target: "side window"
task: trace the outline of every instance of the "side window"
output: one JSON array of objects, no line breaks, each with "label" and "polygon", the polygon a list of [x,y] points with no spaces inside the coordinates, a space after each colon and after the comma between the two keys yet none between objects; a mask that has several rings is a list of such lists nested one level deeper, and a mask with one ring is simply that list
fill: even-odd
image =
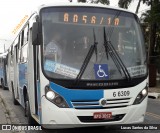
[{"label": "side window", "polygon": [[10,54],[10,65],[13,66],[13,59],[14,59],[12,54],[11,56]]},{"label": "side window", "polygon": [[1,57],[0,59],[0,67],[1,65]]},{"label": "side window", "polygon": [[13,44],[10,49],[11,55],[13,55]]},{"label": "side window", "polygon": [[14,56],[16,56],[16,62],[18,62],[18,51],[20,39],[20,36],[18,36],[15,40],[12,46],[11,51],[11,65],[13,65],[14,60]]},{"label": "side window", "polygon": [[[14,51],[14,48],[12,44],[11,49],[11,50],[9,54],[10,54],[10,65],[13,66],[14,53],[13,55]],[[16,38],[16,40],[17,40],[17,39]]]},{"label": "side window", "polygon": [[21,48],[23,41],[23,32],[21,32],[21,34],[19,36],[19,41],[17,47],[18,45],[17,50],[18,58],[18,62],[20,62],[21,56]]},{"label": "side window", "polygon": [[16,45],[14,49],[15,49],[16,59],[17,64],[18,62],[18,45]]},{"label": "side window", "polygon": [[28,33],[29,29],[29,25],[27,25],[24,29],[23,41],[23,45],[25,45],[28,41],[28,35],[29,31]]},{"label": "side window", "polygon": [[24,29],[21,34],[21,37],[20,46],[23,46],[24,44]]},{"label": "side window", "polygon": [[21,54],[22,52],[21,57],[21,62],[26,62],[27,60],[27,52],[28,44],[27,44],[23,46],[21,50],[22,51]]}]

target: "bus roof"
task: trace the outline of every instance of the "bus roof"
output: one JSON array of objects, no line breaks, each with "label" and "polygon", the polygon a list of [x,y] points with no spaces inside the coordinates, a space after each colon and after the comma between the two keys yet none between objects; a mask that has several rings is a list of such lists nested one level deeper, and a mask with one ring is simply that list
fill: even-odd
[{"label": "bus roof", "polygon": [[101,4],[86,3],[78,3],[72,2],[74,3],[70,2],[62,2],[64,3],[60,2],[52,2],[54,3],[49,3],[41,5],[38,7],[38,11],[42,9],[42,8],[49,7],[53,7],[64,6],[77,7],[78,6],[79,7],[83,6],[84,7],[96,7],[105,8],[118,10],[127,12],[135,14],[135,13],[132,12],[126,9],[115,7],[107,5]]}]

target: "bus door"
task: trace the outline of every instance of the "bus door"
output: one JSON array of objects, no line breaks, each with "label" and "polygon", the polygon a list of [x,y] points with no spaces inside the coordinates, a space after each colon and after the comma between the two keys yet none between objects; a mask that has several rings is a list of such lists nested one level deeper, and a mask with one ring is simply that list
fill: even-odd
[{"label": "bus door", "polygon": [[19,65],[20,61],[21,49],[20,51],[22,39],[22,34],[20,34],[18,38],[18,43],[15,47],[15,53],[14,51],[15,59],[14,63],[15,61],[14,66],[14,91],[15,97],[18,101],[19,99]]},{"label": "bus door", "polygon": [[4,84],[7,88],[7,64],[8,54],[5,59],[4,57]]},{"label": "bus door", "polygon": [[24,97],[23,90],[25,86],[27,90],[28,83],[27,80],[27,57],[28,41],[28,25],[26,25],[26,26],[22,32],[21,37],[20,52],[20,58],[18,66],[19,74],[19,88],[18,86],[19,90],[20,98],[20,102],[22,106],[25,106],[24,101]]}]

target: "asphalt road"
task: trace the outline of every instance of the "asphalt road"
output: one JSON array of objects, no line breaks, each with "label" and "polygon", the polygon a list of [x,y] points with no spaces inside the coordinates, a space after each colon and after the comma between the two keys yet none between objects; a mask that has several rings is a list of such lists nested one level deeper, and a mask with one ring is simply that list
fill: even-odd
[{"label": "asphalt road", "polygon": [[[34,131],[26,131],[26,133],[61,133],[82,133],[89,132],[95,133],[93,132],[100,133],[136,133],[159,133],[160,131],[160,130],[120,130],[119,128],[116,130],[112,130],[111,131],[112,127],[94,127],[90,128],[82,128],[68,129],[56,130],[52,130]],[[27,122],[27,120],[25,116],[24,115],[24,110],[21,106],[17,106],[13,105],[12,101],[12,97],[11,92],[10,92],[6,90],[2,90],[0,87],[0,94],[3,99],[5,102],[8,108],[8,110],[10,110],[11,117],[15,117],[15,123],[18,122],[16,123],[26,124]],[[155,124],[159,124],[160,126],[160,99],[149,99],[148,102],[147,112],[146,113],[145,120],[143,124],[148,124],[150,125]]]}]

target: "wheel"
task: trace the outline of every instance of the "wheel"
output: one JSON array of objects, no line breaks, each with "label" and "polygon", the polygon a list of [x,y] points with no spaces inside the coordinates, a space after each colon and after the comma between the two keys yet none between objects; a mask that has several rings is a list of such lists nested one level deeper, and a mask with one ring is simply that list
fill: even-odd
[{"label": "wheel", "polygon": [[26,118],[27,116],[28,124],[31,125],[36,125],[37,123],[36,122],[31,115],[30,106],[28,96],[27,94],[24,99],[25,99],[25,107],[24,111]]},{"label": "wheel", "polygon": [[4,81],[5,80],[1,79],[1,85],[3,90],[7,90],[9,88],[5,87],[4,82]]},{"label": "wheel", "polygon": [[16,100],[13,87],[13,84],[11,82],[12,88],[12,94],[13,104],[15,105],[19,105],[19,102]]},{"label": "wheel", "polygon": [[5,90],[4,82],[2,78],[1,80],[1,85],[3,90]]}]

